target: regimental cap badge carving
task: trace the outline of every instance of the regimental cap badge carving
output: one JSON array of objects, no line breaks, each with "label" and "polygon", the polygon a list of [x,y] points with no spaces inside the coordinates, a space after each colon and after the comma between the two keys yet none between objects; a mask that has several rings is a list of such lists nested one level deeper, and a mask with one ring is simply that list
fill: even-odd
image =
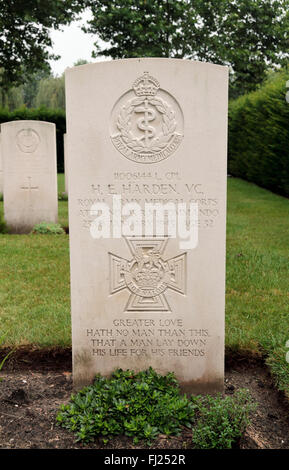
[{"label": "regimental cap badge carving", "polygon": [[160,88],[160,82],[147,71],[146,71],[132,83],[132,88],[119,99],[112,110],[110,126],[112,143],[119,152],[127,158],[135,162],[142,163],[155,163],[164,160],[177,150],[183,138],[183,113],[177,101],[171,94]]},{"label": "regimental cap badge carving", "polygon": [[18,147],[21,152],[26,153],[31,153],[35,152],[38,147],[40,142],[40,138],[38,134],[34,129],[30,128],[26,128],[19,131],[16,136],[16,142]]}]

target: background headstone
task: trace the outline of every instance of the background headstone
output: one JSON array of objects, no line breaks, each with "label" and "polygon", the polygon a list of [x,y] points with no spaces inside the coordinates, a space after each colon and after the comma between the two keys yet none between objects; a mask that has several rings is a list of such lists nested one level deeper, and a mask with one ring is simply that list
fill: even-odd
[{"label": "background headstone", "polygon": [[3,162],[1,146],[1,133],[0,135],[0,194],[3,194]]},{"label": "background headstone", "polygon": [[8,122],[1,125],[2,150],[4,174],[4,214],[5,220],[10,230],[15,233],[29,233],[35,224],[42,222],[57,222],[58,212],[57,178],[56,159],[56,137],[55,124],[41,121],[27,121]]},{"label": "background headstone", "polygon": [[[71,270],[73,372],[75,388],[92,381],[95,374],[109,375],[118,367],[139,371],[151,366],[161,373],[174,371],[184,390],[192,392],[214,392],[223,389],[224,361],[224,323],[227,111],[227,67],[183,60],[146,58],[115,61],[80,66],[66,71],[66,90],[69,166],[69,203]],[[121,195],[123,203],[137,201],[143,206],[145,202],[194,202],[199,204],[199,243],[196,249],[180,249],[179,239],[161,237],[131,237],[94,239],[91,235],[90,227],[96,215],[90,210],[93,203],[103,201],[112,206],[113,195]]]}]

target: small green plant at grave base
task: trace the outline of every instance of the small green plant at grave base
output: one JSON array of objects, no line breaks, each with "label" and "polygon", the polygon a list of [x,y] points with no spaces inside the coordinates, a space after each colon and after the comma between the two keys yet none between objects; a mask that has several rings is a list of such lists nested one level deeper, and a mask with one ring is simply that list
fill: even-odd
[{"label": "small green plant at grave base", "polygon": [[65,233],[64,229],[62,228],[60,224],[57,224],[51,223],[42,222],[34,226],[32,233],[35,234],[56,234],[56,235]]},{"label": "small green plant at grave base", "polygon": [[68,201],[68,194],[64,192],[60,192],[62,193],[58,193],[58,200],[61,201]]},{"label": "small green plant at grave base", "polygon": [[0,214],[0,233],[3,233],[4,234],[8,232],[8,230],[5,222],[1,213]]},{"label": "small green plant at grave base", "polygon": [[85,388],[71,397],[71,403],[62,406],[57,416],[57,422],[62,426],[76,433],[78,441],[90,442],[97,436],[105,437],[105,443],[112,435],[124,435],[134,437],[134,445],[140,439],[144,439],[149,443],[160,434],[171,435],[178,435],[183,425],[191,428],[195,414],[193,405],[185,395],[181,395],[177,381],[172,373],[162,377],[151,368],[136,374],[130,370],[124,371],[120,369],[116,370],[110,379],[97,375],[94,384]]},{"label": "small green plant at grave base", "polygon": [[[4,364],[6,361],[15,350],[16,349],[12,349],[8,354],[6,354],[2,360],[0,358],[0,371],[1,371],[4,365]],[[5,334],[1,336],[0,337],[0,345],[1,347],[1,343],[2,345],[6,336],[6,334]],[[0,382],[1,381],[4,379],[0,378]]]},{"label": "small green plant at grave base", "polygon": [[[196,446],[224,448],[229,447],[241,435],[249,421],[248,416],[252,408],[249,395],[242,392],[234,397],[225,398],[217,397],[194,397],[190,398],[181,394],[179,386],[173,373],[168,373],[165,377],[158,374],[151,368],[139,373],[129,370],[124,371],[120,369],[116,370],[110,379],[97,375],[94,384],[85,388],[71,397],[70,403],[62,406],[56,418],[59,425],[75,433],[77,441],[90,442],[102,435],[104,444],[114,435],[125,435],[133,438],[134,446],[142,439],[149,444],[161,434],[168,436],[179,435],[183,427],[192,428],[193,436],[197,433],[200,439],[194,442]],[[215,430],[214,438],[207,438],[211,436],[208,430]]]},{"label": "small green plant at grave base", "polygon": [[233,445],[237,443],[247,427],[250,423],[250,414],[256,409],[256,405],[253,401],[247,389],[239,389],[234,396],[228,396],[224,398],[219,394],[215,397],[209,396],[200,396],[192,397],[192,403],[194,404],[197,414],[197,420],[193,430],[193,443],[195,448],[204,449],[210,449],[214,448],[223,449],[230,449]]}]

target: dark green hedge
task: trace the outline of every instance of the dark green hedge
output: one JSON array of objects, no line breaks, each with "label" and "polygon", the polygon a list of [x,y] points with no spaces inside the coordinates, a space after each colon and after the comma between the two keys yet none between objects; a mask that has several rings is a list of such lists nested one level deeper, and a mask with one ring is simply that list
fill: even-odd
[{"label": "dark green hedge", "polygon": [[56,127],[57,151],[57,165],[58,173],[62,173],[64,170],[64,158],[63,139],[63,135],[66,131],[66,123],[65,112],[62,110],[57,110],[49,109],[41,107],[42,108],[34,109],[21,108],[14,111],[10,112],[4,109],[0,109],[0,123],[17,120],[35,120],[46,121],[55,123]]},{"label": "dark green hedge", "polygon": [[280,72],[276,74],[257,91],[241,97],[229,104],[229,148],[228,171],[231,175],[239,177],[255,183],[260,186],[285,196],[289,196],[289,104],[286,100],[286,94],[289,90],[285,85],[289,78],[289,72]]}]

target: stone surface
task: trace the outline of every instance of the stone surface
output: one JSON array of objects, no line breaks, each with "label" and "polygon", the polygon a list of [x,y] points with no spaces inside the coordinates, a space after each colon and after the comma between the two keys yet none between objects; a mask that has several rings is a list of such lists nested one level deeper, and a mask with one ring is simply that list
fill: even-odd
[{"label": "stone surface", "polygon": [[57,178],[56,159],[56,137],[55,124],[41,121],[27,121],[8,122],[1,125],[2,150],[4,174],[4,216],[9,229],[15,233],[29,233],[34,225],[41,222],[57,222],[58,212]]},{"label": "stone surface", "polygon": [[[192,392],[214,392],[223,389],[224,357],[225,232],[226,204],[227,85],[228,68],[211,64],[183,60],[146,58],[106,62],[81,66],[66,70],[66,91],[69,164],[69,201],[71,273],[73,364],[74,383],[76,388],[91,382],[96,373],[108,375],[117,368],[141,370],[151,366],[162,373],[174,371],[184,390]],[[145,202],[198,202],[199,241],[196,249],[181,248],[180,239],[163,236],[123,236],[119,238],[93,238],[90,232],[97,214],[91,204],[101,201],[107,203],[113,211],[113,196],[121,195],[122,203],[138,201],[143,210]],[[115,210],[115,220],[120,210]]]},{"label": "stone surface", "polygon": [[0,194],[3,194],[3,162],[1,146],[1,133],[0,135]]},{"label": "stone surface", "polygon": [[68,194],[68,170],[67,153],[67,133],[63,134],[63,139],[64,157],[64,168],[65,186],[65,193]]}]

